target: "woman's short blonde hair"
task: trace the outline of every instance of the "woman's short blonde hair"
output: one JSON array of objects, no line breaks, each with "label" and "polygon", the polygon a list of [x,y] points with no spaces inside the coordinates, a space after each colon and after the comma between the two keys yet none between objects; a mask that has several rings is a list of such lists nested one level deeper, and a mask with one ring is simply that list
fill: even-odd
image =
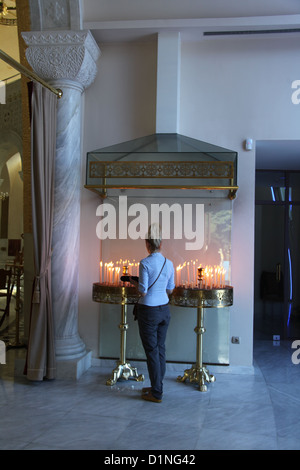
[{"label": "woman's short blonde hair", "polygon": [[162,239],[162,233],[161,228],[158,223],[154,223],[149,226],[147,240],[151,247],[152,251],[154,251],[160,248],[161,243]]}]

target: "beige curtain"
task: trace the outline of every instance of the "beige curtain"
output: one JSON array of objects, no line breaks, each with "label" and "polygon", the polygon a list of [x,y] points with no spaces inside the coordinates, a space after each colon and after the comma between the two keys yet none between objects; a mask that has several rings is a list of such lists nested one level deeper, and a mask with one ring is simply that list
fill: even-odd
[{"label": "beige curtain", "polygon": [[33,83],[31,98],[31,163],[32,205],[32,216],[34,251],[35,274],[32,299],[27,358],[25,372],[28,379],[40,381],[45,378],[50,379],[55,378],[55,352],[51,294],[51,251],[54,201],[54,178],[56,143],[56,125],[57,99],[56,95],[38,83]]}]

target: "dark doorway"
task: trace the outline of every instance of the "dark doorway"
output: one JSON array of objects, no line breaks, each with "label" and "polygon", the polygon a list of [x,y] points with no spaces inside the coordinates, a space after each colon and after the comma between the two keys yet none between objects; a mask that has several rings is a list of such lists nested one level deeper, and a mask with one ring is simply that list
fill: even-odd
[{"label": "dark doorway", "polygon": [[255,268],[254,339],[274,339],[274,336],[283,339],[295,339],[300,337],[300,171],[257,170],[256,175],[255,237]]}]

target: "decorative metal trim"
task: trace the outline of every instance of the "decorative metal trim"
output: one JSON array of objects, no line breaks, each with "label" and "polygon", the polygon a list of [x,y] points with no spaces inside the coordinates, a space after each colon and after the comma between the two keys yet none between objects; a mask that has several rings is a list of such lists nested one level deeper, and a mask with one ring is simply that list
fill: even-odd
[{"label": "decorative metal trim", "polygon": [[111,162],[107,161],[89,161],[89,178],[217,178],[234,179],[234,167],[233,162],[228,162],[186,161],[182,162],[174,161],[167,161],[163,162],[159,161],[115,161]]},{"label": "decorative metal trim", "polygon": [[138,298],[138,294],[136,288],[132,286],[115,286],[102,284],[98,283],[93,283],[93,301],[112,304],[120,304],[118,305],[132,304],[136,303]]},{"label": "decorative metal trim", "polygon": [[[211,162],[205,161],[183,161],[185,162],[172,161],[90,161],[88,168],[88,178],[93,179],[102,178],[104,184],[89,184],[84,186],[104,198],[106,198],[106,189],[185,189],[208,190],[222,190],[229,191],[228,196],[230,200],[235,199],[238,186],[233,185],[234,175],[234,163],[228,161],[224,162],[216,161]],[[229,185],[208,185],[187,184],[182,181],[180,185],[178,180],[184,179],[194,180],[201,179],[228,179]],[[177,180],[178,184],[127,184],[126,179],[136,179],[134,178],[144,179],[148,178],[155,179],[164,179]],[[122,184],[108,184],[107,180],[111,178],[118,179],[122,179]],[[98,191],[103,188],[103,192]]]},{"label": "decorative metal trim", "polygon": [[211,289],[200,289],[192,288],[176,287],[170,297],[170,303],[173,305],[194,308],[192,307],[213,308],[221,308],[228,307],[233,305],[233,287],[227,286],[223,288]]},{"label": "decorative metal trim", "polygon": [[[177,306],[195,308],[199,307],[208,308],[221,308],[233,305],[233,287],[227,285],[225,288],[211,289],[204,289],[190,288],[176,287],[170,297],[170,304]],[[132,286],[117,286],[94,283],[93,286],[93,301],[112,304],[126,305],[135,304],[138,298],[138,294],[136,288]]]}]

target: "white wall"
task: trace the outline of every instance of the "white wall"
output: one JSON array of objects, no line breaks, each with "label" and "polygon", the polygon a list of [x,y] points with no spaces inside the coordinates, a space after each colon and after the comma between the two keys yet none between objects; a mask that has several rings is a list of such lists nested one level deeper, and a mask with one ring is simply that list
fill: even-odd
[{"label": "white wall", "polygon": [[[255,140],[276,139],[280,140],[299,139],[300,108],[291,103],[291,84],[293,80],[300,79],[299,68],[300,43],[296,38],[285,38],[279,39],[261,38],[194,41],[182,43],[181,69],[180,133],[198,139],[238,151],[238,180],[239,190],[233,206],[232,255],[232,283],[234,287],[234,304],[231,308],[231,335],[240,336],[241,344],[231,346],[230,361],[232,365],[248,366],[252,364],[253,310],[255,149],[247,152],[243,148],[244,138],[251,137]],[[96,80],[85,93],[83,140],[83,186],[85,179],[85,163],[87,151],[154,133],[155,125],[156,43],[128,43],[122,44],[100,45],[102,56],[99,61],[99,70]],[[95,233],[96,221],[95,211],[100,200],[87,190],[82,189],[79,331],[87,346],[92,349],[96,358],[98,351],[100,306],[92,302],[92,283],[98,281],[99,243]]]},{"label": "white wall", "polygon": [[[102,54],[98,64],[98,73],[95,81],[85,93],[84,100],[83,125],[82,174],[82,187],[85,183],[86,165],[86,155],[88,151],[155,133],[156,74],[156,43],[146,43],[136,44],[122,44],[100,45]],[[88,189],[82,188],[81,220],[80,266],[79,281],[79,332],[87,347],[93,351],[93,357],[99,357],[99,314],[101,305],[92,301],[92,284],[99,281],[100,242],[96,235],[96,209],[102,200]]]},{"label": "white wall", "polygon": [[298,59],[300,50],[299,39],[279,39],[223,39],[182,44],[181,97],[181,133],[196,138],[238,151],[238,193],[233,205],[232,252],[232,283],[234,287],[234,304],[231,310],[231,336],[241,336],[241,345],[231,345],[230,360],[231,365],[250,365],[252,361],[253,317],[254,240],[254,197],[255,175],[255,151],[244,151],[243,140],[249,136],[255,140],[264,140],[299,139],[300,108],[291,103],[291,82],[299,77]]}]

